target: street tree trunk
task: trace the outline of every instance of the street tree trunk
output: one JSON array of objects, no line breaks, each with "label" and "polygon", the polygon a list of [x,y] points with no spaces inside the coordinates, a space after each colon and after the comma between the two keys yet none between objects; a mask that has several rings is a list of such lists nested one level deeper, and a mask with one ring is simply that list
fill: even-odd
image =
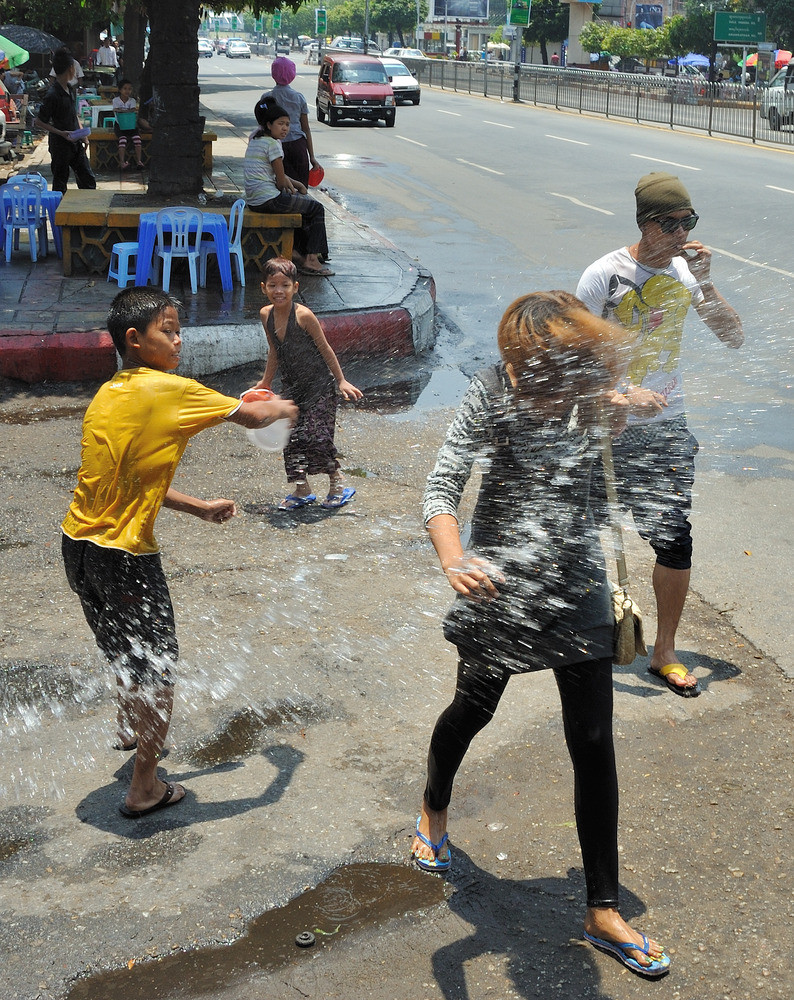
[{"label": "street tree trunk", "polygon": [[198,52],[197,40],[200,21],[200,3],[195,0],[160,0],[149,5],[150,50],[146,66],[151,68],[152,103],[151,110],[153,131],[149,185],[149,193],[158,196],[196,195],[203,187],[202,140],[205,119],[199,115]]},{"label": "street tree trunk", "polygon": [[123,76],[131,81],[137,92],[139,86],[142,69],[146,27],[148,19],[139,4],[128,1],[124,10],[124,47]]}]

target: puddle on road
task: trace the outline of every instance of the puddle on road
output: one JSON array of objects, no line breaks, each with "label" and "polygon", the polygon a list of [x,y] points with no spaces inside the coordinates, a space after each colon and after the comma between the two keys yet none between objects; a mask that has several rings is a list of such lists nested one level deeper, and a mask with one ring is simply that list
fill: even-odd
[{"label": "puddle on road", "polygon": [[8,860],[25,848],[31,845],[31,841],[29,838],[7,838],[0,837],[0,862]]},{"label": "puddle on road", "polygon": [[[283,907],[267,912],[251,923],[245,936],[229,946],[217,946],[168,956],[162,960],[113,971],[76,982],[66,1000],[103,1000],[118,995],[127,1000],[191,1000],[228,988],[263,971],[306,959],[331,943],[354,931],[440,903],[445,899],[446,882],[403,865],[364,863],[346,866],[332,872],[325,881]],[[295,938],[308,931],[316,936],[314,947],[300,948]]]},{"label": "puddle on road", "polygon": [[88,403],[84,403],[77,405],[38,409],[33,406],[23,410],[0,412],[0,423],[11,425],[26,425],[58,419],[77,417],[83,418]]},{"label": "puddle on road", "polygon": [[231,716],[209,737],[186,747],[183,754],[186,760],[198,767],[211,767],[248,757],[260,750],[267,732],[288,724],[303,726],[323,720],[324,715],[320,706],[314,703],[303,703],[289,701],[263,709],[255,708],[246,709]]}]

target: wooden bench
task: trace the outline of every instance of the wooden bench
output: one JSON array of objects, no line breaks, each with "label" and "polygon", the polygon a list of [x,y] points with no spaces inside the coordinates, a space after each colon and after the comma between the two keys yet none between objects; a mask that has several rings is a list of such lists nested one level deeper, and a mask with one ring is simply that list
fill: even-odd
[{"label": "wooden bench", "polygon": [[[93,130],[88,138],[89,148],[89,158],[92,169],[99,172],[114,172],[119,170],[118,149],[118,138],[112,129],[97,128]],[[203,172],[211,174],[213,166],[213,152],[212,143],[218,139],[217,133],[205,131],[202,137],[203,161]],[[148,164],[149,158],[149,147],[151,140],[151,133],[141,132],[142,143],[141,152],[144,165]],[[128,142],[128,162],[134,162],[134,152]]]},{"label": "wooden bench", "polygon": [[[74,271],[107,274],[112,246],[115,242],[136,241],[139,214],[156,209],[142,194],[138,205],[118,207],[113,204],[116,192],[102,189],[94,190],[69,189],[65,194],[56,212],[56,223],[62,227],[63,245],[63,274],[69,277]],[[294,230],[301,226],[301,216],[297,214],[277,214],[258,213],[245,209],[242,238],[245,265],[253,264],[262,272],[266,260],[274,256],[282,256],[291,260],[294,243]],[[208,206],[204,211],[214,210],[228,218],[229,209],[212,209]]]}]

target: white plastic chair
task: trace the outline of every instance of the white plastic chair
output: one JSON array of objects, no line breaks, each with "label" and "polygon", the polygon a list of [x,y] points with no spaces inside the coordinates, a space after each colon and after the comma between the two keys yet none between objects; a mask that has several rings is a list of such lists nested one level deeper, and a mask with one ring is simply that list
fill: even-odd
[{"label": "white plastic chair", "polygon": [[33,262],[37,262],[39,250],[46,258],[48,247],[46,221],[46,213],[42,211],[41,196],[41,188],[35,184],[19,182],[15,178],[5,184],[2,191],[4,218],[5,240],[5,257],[7,262],[11,261],[12,247],[19,249],[19,233],[23,230],[28,230],[30,249],[30,255]]},{"label": "white plastic chair", "polygon": [[[230,262],[233,257],[236,261],[239,282],[241,286],[245,288],[244,262],[242,244],[242,230],[245,207],[245,199],[237,199],[231,208],[228,224]],[[207,262],[209,254],[217,254],[218,249],[214,239],[209,238],[203,241],[200,248],[201,255],[200,268],[200,287],[206,287]]]},{"label": "white plastic chair", "polygon": [[156,222],[157,235],[154,255],[155,281],[159,281],[159,263],[163,263],[162,289],[167,293],[170,289],[171,264],[174,257],[187,257],[190,274],[192,292],[196,295],[198,284],[198,270],[203,220],[201,211],[188,207],[175,207],[158,211]]},{"label": "white plastic chair", "polygon": [[41,174],[37,172],[30,172],[16,175],[11,179],[14,181],[36,184],[41,190],[45,191],[49,190],[48,184],[46,178]]}]

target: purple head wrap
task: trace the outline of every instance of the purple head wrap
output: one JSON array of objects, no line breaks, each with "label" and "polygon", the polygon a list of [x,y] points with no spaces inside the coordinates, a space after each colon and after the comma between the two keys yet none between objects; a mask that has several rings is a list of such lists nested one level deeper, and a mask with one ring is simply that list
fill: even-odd
[{"label": "purple head wrap", "polygon": [[286,57],[281,56],[273,60],[271,68],[271,74],[276,84],[280,86],[284,86],[288,85],[295,79],[296,73],[296,67],[293,61]]}]

